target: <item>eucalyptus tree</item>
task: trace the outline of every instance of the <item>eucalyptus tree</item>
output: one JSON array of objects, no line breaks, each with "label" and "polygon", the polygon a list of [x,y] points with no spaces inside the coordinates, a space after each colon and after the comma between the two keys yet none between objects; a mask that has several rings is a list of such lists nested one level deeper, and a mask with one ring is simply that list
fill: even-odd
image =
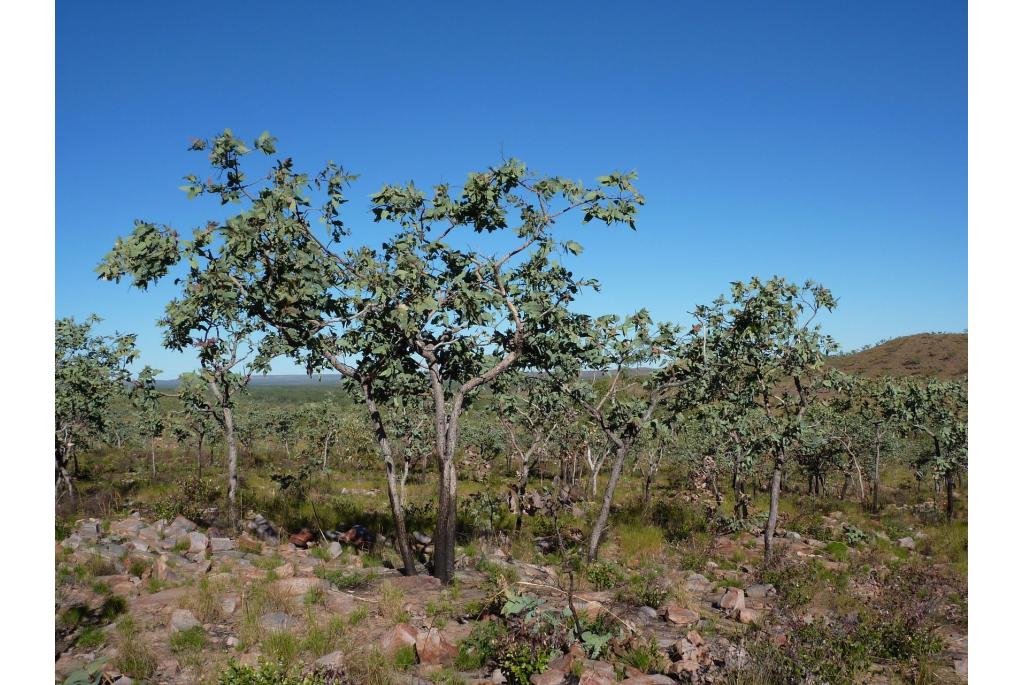
[{"label": "eucalyptus tree", "polygon": [[967,468],[967,386],[962,382],[933,380],[925,383],[907,380],[894,390],[899,413],[908,431],[918,431],[926,435],[932,444],[931,465],[937,477],[944,482],[946,497],[945,513],[947,521],[951,521],[954,514],[954,479],[959,471]]},{"label": "eucalyptus tree", "polygon": [[[538,356],[537,365],[544,370],[544,378],[560,392],[570,397],[600,430],[608,442],[613,459],[608,481],[588,544],[588,561],[596,560],[618,482],[627,457],[644,430],[650,429],[657,421],[656,410],[672,401],[676,413],[693,404],[691,393],[681,393],[685,385],[696,387],[693,363],[688,363],[685,353],[689,343],[678,325],[654,322],[646,310],[622,318],[611,315],[593,319],[583,316],[574,317],[573,324],[556,334]],[[597,384],[584,378],[584,371],[607,378],[608,382],[599,390]]]},{"label": "eucalyptus tree", "polygon": [[136,336],[132,334],[99,335],[93,332],[94,326],[102,320],[94,315],[79,323],[73,318],[58,319],[55,323],[55,499],[63,497],[62,486],[70,497],[74,497],[69,465],[73,463],[77,476],[78,468],[78,452],[83,444],[110,429],[110,408],[116,398],[127,396],[131,380],[130,365],[137,357]]},{"label": "eucalyptus tree", "polygon": [[148,442],[150,457],[150,466],[151,476],[155,478],[157,474],[156,461],[156,440],[161,437],[166,428],[166,421],[160,407],[160,398],[162,394],[156,389],[155,378],[157,371],[147,366],[131,384],[131,398],[135,420],[141,436]]},{"label": "eucalyptus tree", "polygon": [[219,428],[205,404],[197,404],[187,401],[186,379],[183,375],[179,382],[179,399],[184,407],[178,414],[175,421],[170,425],[177,443],[187,445],[194,440],[196,448],[196,456],[197,476],[202,477],[203,448],[207,441]]},{"label": "eucalyptus tree", "polygon": [[[454,464],[461,414],[474,393],[517,364],[531,338],[561,323],[564,307],[587,282],[576,279],[555,257],[561,251],[579,252],[578,242],[556,240],[552,232],[560,217],[576,212],[586,221],[633,225],[642,198],[632,186],[633,174],[601,176],[593,188],[564,178],[534,176],[516,159],[470,176],[458,191],[443,183],[428,194],[413,185],[386,185],[371,199],[375,221],[395,224],[397,230],[380,249],[341,247],[349,232],[341,217],[345,188],[355,177],[331,162],[313,177],[295,170],[292,159],[278,160],[263,179],[249,180],[241,161],[253,151],[229,130],[209,141],[196,139],[191,148],[208,152],[215,174],[203,182],[197,174],[187,176],[184,188],[191,198],[208,195],[245,206],[238,213],[195,230],[191,240],[184,240],[170,227],[140,222],[127,240],[119,241],[108,261],[122,268],[100,270],[107,278],[129,273],[139,282],[153,282],[182,260],[237,295],[241,309],[278,333],[290,353],[311,371],[330,366],[361,391],[386,468],[389,495],[406,572],[415,572],[398,497],[390,439],[377,404],[392,396],[389,388],[396,377],[406,377],[431,392],[435,446],[440,477],[434,572],[444,583],[450,581],[454,566],[456,474]],[[490,235],[509,247],[491,253],[455,246],[453,242]],[[275,140],[265,132],[252,147],[268,156],[276,153]],[[318,211],[312,208],[314,194],[323,201]],[[318,215],[326,230],[313,226]]]},{"label": "eucalyptus tree", "polygon": [[711,331],[704,339],[716,371],[715,390],[723,399],[743,406],[755,414],[762,431],[758,438],[766,448],[771,464],[770,504],[764,534],[766,562],[771,560],[783,470],[792,449],[799,444],[806,426],[808,409],[820,399],[816,391],[822,380],[820,371],[826,355],[837,348],[831,338],[823,334],[814,320],[822,310],[831,311],[837,304],[829,289],[810,281],[798,286],[778,276],[765,281],[755,277],[748,282],[733,282],[729,299],[721,296],[710,305],[698,307],[697,316]]},{"label": "eucalyptus tree", "polygon": [[551,385],[524,373],[510,373],[498,381],[495,388],[495,397],[492,408],[498,421],[506,433],[509,452],[515,455],[517,461],[516,480],[514,488],[515,519],[515,531],[521,531],[525,496],[531,473],[539,460],[544,456],[558,428],[570,419],[567,398]]}]

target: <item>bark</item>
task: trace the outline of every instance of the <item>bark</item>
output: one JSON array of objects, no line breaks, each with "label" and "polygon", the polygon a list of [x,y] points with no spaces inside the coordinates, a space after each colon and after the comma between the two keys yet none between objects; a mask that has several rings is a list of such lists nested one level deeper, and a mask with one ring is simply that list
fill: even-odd
[{"label": "bark", "polygon": [[528,483],[529,474],[531,465],[528,461],[524,460],[521,466],[516,491],[517,508],[515,524],[515,532],[521,532],[523,515],[523,503]]},{"label": "bark", "polygon": [[404,510],[405,493],[404,495],[405,481],[408,471],[408,461],[405,462],[405,470],[401,480],[401,490],[396,478],[394,458],[382,417],[369,389],[364,386],[364,398],[370,415],[378,445],[385,463],[387,490],[396,532],[396,543],[403,562],[405,575],[416,575],[415,560],[409,540]]},{"label": "bark", "polygon": [[872,513],[878,513],[880,505],[880,445],[876,440],[875,449],[875,455],[873,468],[872,485],[873,492],[872,497]]},{"label": "bark", "polygon": [[155,446],[155,438],[150,438],[150,445],[151,467],[151,474],[154,479],[156,476],[156,469]]},{"label": "bark", "polygon": [[222,412],[226,444],[228,452],[228,487],[229,515],[232,528],[237,529],[239,511],[237,499],[238,481],[237,469],[238,455],[238,448],[233,419],[233,410],[229,407],[223,407]]},{"label": "bark", "polygon": [[764,559],[766,564],[771,563],[773,555],[773,540],[775,533],[778,517],[778,508],[782,473],[781,462],[776,462],[772,475],[770,494],[769,513],[764,532]]},{"label": "bark", "polygon": [[852,474],[848,471],[844,474],[844,478],[839,497],[840,501],[845,501],[847,492],[852,481]]},{"label": "bark", "polygon": [[945,475],[946,501],[946,518],[947,522],[951,522],[954,514],[954,502],[953,498],[954,488],[954,475],[952,471],[947,471]]},{"label": "bark", "polygon": [[606,526],[616,486],[619,479],[624,461],[629,447],[627,443],[621,442],[616,446],[616,452],[609,481],[606,487],[600,511],[591,534],[588,549],[588,561],[592,562],[596,560],[601,539]]}]

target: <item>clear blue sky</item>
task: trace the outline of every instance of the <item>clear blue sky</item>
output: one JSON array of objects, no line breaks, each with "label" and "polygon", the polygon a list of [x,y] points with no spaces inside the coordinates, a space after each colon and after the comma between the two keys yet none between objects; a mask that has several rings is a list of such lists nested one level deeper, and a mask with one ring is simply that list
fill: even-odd
[{"label": "clear blue sky", "polygon": [[[712,299],[736,279],[775,274],[824,282],[840,297],[840,309],[826,320],[827,328],[847,349],[914,331],[960,331],[967,327],[967,11],[963,2],[755,2],[299,3],[263,2],[89,3],[57,2],[57,142],[56,316],[103,315],[103,329],[139,332],[144,361],[173,376],[194,366],[190,358],[162,350],[156,321],[175,290],[170,283],[144,292],[96,280],[92,268],[138,217],[188,230],[212,215],[212,205],[188,201],[177,188],[184,173],[204,170],[202,157],[185,151],[190,135],[208,136],[228,126],[247,140],[269,129],[303,169],[332,158],[363,176],[350,193],[349,221],[368,222],[368,195],[386,181],[459,182],[467,172],[515,155],[542,172],[588,179],[614,169],[637,169],[647,202],[635,233],[594,228],[580,238],[586,249],[574,270],[601,279],[603,291],[579,300],[582,311],[626,313],[646,305],[658,319],[685,320],[694,304]],[[282,361],[275,372],[295,372]]]}]

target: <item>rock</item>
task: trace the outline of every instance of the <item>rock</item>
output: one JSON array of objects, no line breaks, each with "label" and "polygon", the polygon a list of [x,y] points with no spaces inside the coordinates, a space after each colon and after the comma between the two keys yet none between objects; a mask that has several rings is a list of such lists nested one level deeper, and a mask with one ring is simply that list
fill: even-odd
[{"label": "rock", "polygon": [[900,538],[897,542],[898,546],[903,549],[912,550],[916,548],[916,543],[913,537],[907,536],[909,537]]},{"label": "rock", "polygon": [[274,574],[279,578],[289,578],[294,576],[295,570],[293,564],[289,563],[285,563],[273,569]]},{"label": "rock", "polygon": [[260,619],[260,624],[264,629],[272,631],[280,631],[288,629],[297,623],[296,619],[285,613],[281,612],[272,612],[263,615]]},{"label": "rock", "polygon": [[386,654],[392,655],[404,647],[411,646],[415,647],[417,642],[417,632],[415,628],[408,624],[404,623],[399,623],[392,628],[385,636],[382,643],[383,649]]},{"label": "rock", "polygon": [[688,608],[671,604],[666,607],[665,614],[666,621],[675,625],[690,625],[697,622],[700,617],[698,613]]},{"label": "rock", "polygon": [[193,531],[188,534],[188,537],[190,545],[188,551],[189,554],[197,555],[205,552],[209,543],[209,538],[204,534],[197,531]]},{"label": "rock", "polygon": [[658,614],[657,610],[651,607],[647,606],[643,606],[638,609],[638,613],[645,618],[651,620],[655,620],[658,618]]},{"label": "rock", "polygon": [[728,587],[716,603],[720,608],[731,611],[740,610],[745,608],[744,592],[742,589],[734,587]]},{"label": "rock", "polygon": [[400,576],[388,581],[394,586],[403,590],[408,594],[413,594],[421,592],[428,592],[434,590],[440,590],[441,586],[440,580],[434,576],[417,575],[413,576]]},{"label": "rock", "polygon": [[201,625],[191,611],[186,609],[177,609],[172,612],[170,623],[170,628],[172,632],[178,632],[187,630]]},{"label": "rock", "polygon": [[759,617],[759,613],[753,609],[744,608],[739,610],[737,616],[740,623],[748,625],[751,624],[756,623]]},{"label": "rock", "polygon": [[180,515],[179,514],[172,522],[169,527],[179,529],[188,532],[194,531],[197,529],[197,525],[190,520]]},{"label": "rock", "polygon": [[131,678],[127,676],[123,675],[113,681],[112,685],[134,685],[135,681]]},{"label": "rock", "polygon": [[327,548],[328,553],[331,559],[336,559],[341,556],[344,550],[343,546],[337,541],[332,541]]},{"label": "rock", "polygon": [[282,593],[292,597],[299,596],[303,596],[311,590],[316,589],[325,592],[329,589],[329,584],[326,580],[314,577],[290,577],[280,579],[274,582],[273,586]]},{"label": "rock", "polygon": [[604,673],[591,669],[585,669],[581,674],[577,685],[615,685],[615,680],[614,676],[609,676]]},{"label": "rock", "polygon": [[79,537],[84,540],[94,540],[100,536],[100,523],[95,519],[85,519],[87,520],[80,521],[76,530]]},{"label": "rock", "polygon": [[342,671],[344,658],[341,651],[334,651],[317,659],[314,664],[315,670],[324,669],[334,671]]},{"label": "rock", "polygon": [[745,595],[749,598],[753,598],[762,599],[766,597],[770,594],[774,594],[775,590],[774,586],[770,584],[755,584],[746,588]]},{"label": "rock", "polygon": [[441,633],[434,627],[426,631],[419,632],[416,638],[416,650],[420,663],[424,665],[452,665],[458,653],[458,648],[443,637]]},{"label": "rock", "polygon": [[668,669],[668,673],[687,680],[691,679],[691,675],[700,670],[700,665],[696,660],[690,659],[686,659],[673,662]]},{"label": "rock", "polygon": [[535,674],[529,678],[532,685],[561,685],[566,682],[566,674],[562,671],[555,669],[549,669],[540,674]]},{"label": "rock", "polygon": [[506,678],[499,668],[495,668],[491,675],[490,680],[495,685],[502,685],[507,682]]},{"label": "rock", "polygon": [[785,535],[785,539],[796,540],[801,540],[801,535],[794,531],[788,531]]},{"label": "rock", "polygon": [[675,681],[667,676],[660,674],[646,674],[627,678],[620,683],[620,685],[675,685]]},{"label": "rock", "polygon": [[968,659],[966,658],[954,660],[954,669],[957,675],[962,676],[966,678],[968,675]]},{"label": "rock", "polygon": [[576,662],[583,662],[586,658],[586,654],[578,643],[574,643],[570,646],[569,651],[551,660],[548,665],[549,668],[562,671],[568,673]]},{"label": "rock", "polygon": [[236,542],[230,538],[222,537],[211,537],[209,542],[211,552],[215,553],[218,552],[223,552],[235,549],[237,546]]},{"label": "rock", "polygon": [[226,616],[232,615],[235,611],[238,605],[238,598],[233,596],[222,598],[221,605],[222,614]]}]

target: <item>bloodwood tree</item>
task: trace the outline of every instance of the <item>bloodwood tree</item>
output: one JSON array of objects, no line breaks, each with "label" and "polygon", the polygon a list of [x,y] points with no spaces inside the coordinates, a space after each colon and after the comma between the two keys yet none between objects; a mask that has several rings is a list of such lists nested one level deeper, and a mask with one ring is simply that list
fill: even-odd
[{"label": "bloodwood tree", "polygon": [[[439,482],[434,574],[447,584],[454,570],[457,475],[454,461],[462,412],[473,394],[519,363],[527,344],[567,320],[566,306],[589,281],[577,278],[558,259],[564,253],[579,253],[579,242],[555,239],[555,225],[566,215],[633,227],[642,198],[633,186],[634,174],[610,174],[589,187],[566,178],[535,175],[516,159],[468,176],[460,189],[441,183],[428,193],[411,184],[385,185],[370,201],[375,222],[394,226],[380,248],[344,246],[350,231],[341,218],[345,187],[356,178],[331,161],[314,177],[297,171],[290,158],[279,159],[263,177],[250,178],[241,161],[255,149],[269,156],[277,153],[275,139],[265,132],[249,148],[229,130],[211,140],[195,140],[191,149],[208,153],[214,173],[205,181],[192,173],[183,187],[190,197],[213,196],[223,204],[242,204],[240,212],[197,228],[189,241],[168,226],[139,222],[129,239],[119,241],[100,269],[101,277],[117,279],[129,274],[138,286],[152,283],[180,262],[236,295],[240,309],[278,335],[290,353],[311,372],[329,366],[358,387],[369,415],[384,463],[399,547],[407,573],[416,572],[404,525],[390,437],[378,405],[398,375],[421,383],[430,394]],[[489,237],[489,249],[467,247]]]}]

